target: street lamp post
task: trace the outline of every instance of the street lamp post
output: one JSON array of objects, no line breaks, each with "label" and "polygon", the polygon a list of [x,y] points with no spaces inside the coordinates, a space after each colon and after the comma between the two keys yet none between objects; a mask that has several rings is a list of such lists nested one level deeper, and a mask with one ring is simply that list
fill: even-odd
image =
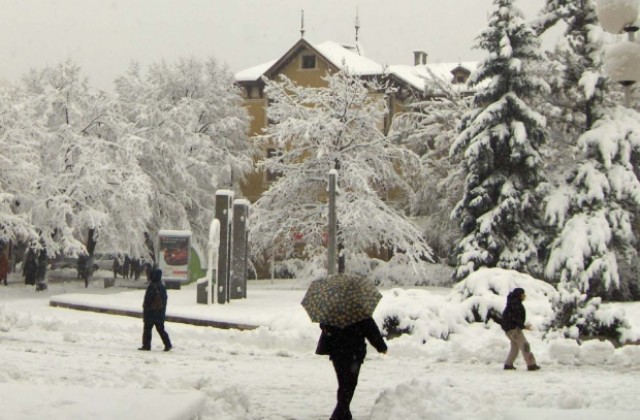
[{"label": "street lamp post", "polygon": [[640,0],[598,0],[596,4],[596,13],[603,30],[615,34],[627,33],[628,40],[608,47],[605,53],[605,59],[604,66],[607,73],[613,80],[621,84],[624,92],[626,108],[631,106],[631,90],[633,85],[640,80],[640,44],[635,43],[635,34],[638,30],[638,17],[640,13]]}]

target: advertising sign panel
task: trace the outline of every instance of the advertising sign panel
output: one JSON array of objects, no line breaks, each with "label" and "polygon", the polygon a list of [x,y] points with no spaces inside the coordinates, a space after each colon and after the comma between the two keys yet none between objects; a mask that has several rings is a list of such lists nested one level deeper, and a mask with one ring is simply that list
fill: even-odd
[{"label": "advertising sign panel", "polygon": [[191,241],[191,231],[160,230],[158,234],[158,266],[163,272],[163,280],[178,281],[185,284],[189,279],[189,268]]}]

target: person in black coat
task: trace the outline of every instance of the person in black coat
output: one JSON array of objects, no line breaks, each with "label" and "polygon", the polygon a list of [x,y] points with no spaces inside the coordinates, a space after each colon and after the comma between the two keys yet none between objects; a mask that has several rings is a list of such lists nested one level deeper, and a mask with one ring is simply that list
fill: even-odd
[{"label": "person in black coat", "polygon": [[38,270],[35,251],[29,249],[26,254],[25,259],[23,263],[23,274],[25,278],[25,284],[30,285],[36,285],[37,271]]},{"label": "person in black coat", "polygon": [[537,364],[534,356],[530,349],[530,346],[523,333],[523,329],[530,329],[529,324],[525,324],[526,320],[526,311],[522,302],[525,300],[526,296],[524,289],[520,288],[516,288],[508,295],[506,306],[502,315],[502,327],[510,341],[511,347],[504,365],[504,370],[515,370],[513,363],[521,351],[527,365],[528,370],[539,370],[540,368]]},{"label": "person in black coat", "polygon": [[322,332],[317,353],[329,355],[336,373],[338,383],[337,398],[337,403],[330,420],[351,420],[350,404],[357,386],[360,369],[366,354],[366,347],[365,338],[374,346],[379,353],[387,354],[387,346],[375,322],[371,317],[343,328],[340,328],[324,324],[320,324]]},{"label": "person in black coat", "polygon": [[166,289],[161,280],[162,276],[162,272],[159,268],[149,271],[149,283],[146,290],[143,303],[143,319],[144,323],[142,341],[142,346],[139,350],[147,351],[151,350],[152,328],[155,327],[164,344],[164,351],[171,351],[172,345],[169,336],[164,327],[166,308],[168,298]]}]

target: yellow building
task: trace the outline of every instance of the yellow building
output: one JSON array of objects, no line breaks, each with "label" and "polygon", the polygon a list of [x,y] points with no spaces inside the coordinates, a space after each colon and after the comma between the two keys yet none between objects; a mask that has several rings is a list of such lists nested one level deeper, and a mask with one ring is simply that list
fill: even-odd
[{"label": "yellow building", "polygon": [[[315,44],[302,37],[294,45],[279,58],[235,73],[236,84],[241,87],[245,105],[251,117],[250,136],[260,135],[268,123],[267,112],[268,100],[265,96],[263,78],[276,81],[279,76],[284,75],[298,85],[312,87],[325,87],[327,82],[323,78],[326,74],[345,70],[364,79],[375,79],[395,88],[388,96],[388,116],[381,123],[386,132],[390,126],[393,116],[404,111],[406,106],[417,99],[424,99],[434,95],[426,89],[428,80],[437,77],[458,87],[463,92],[469,92],[466,82],[470,74],[476,68],[476,63],[427,63],[427,53],[418,50],[413,53],[414,65],[396,65],[384,66],[364,56],[357,42],[355,46],[342,45],[332,41]],[[247,177],[241,187],[243,195],[252,202],[256,201],[274,179],[270,174],[257,171]],[[265,150],[268,156],[276,150]]]}]

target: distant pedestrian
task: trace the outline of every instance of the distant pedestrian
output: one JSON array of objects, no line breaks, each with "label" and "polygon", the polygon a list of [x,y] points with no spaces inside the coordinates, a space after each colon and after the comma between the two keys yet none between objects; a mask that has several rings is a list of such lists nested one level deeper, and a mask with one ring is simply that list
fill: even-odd
[{"label": "distant pedestrian", "polygon": [[26,253],[25,258],[23,262],[23,273],[25,280],[26,285],[36,285],[37,270],[38,270],[35,253],[32,249],[28,249]]},{"label": "distant pedestrian", "polygon": [[163,272],[159,269],[154,269],[149,272],[149,282],[145,294],[143,304],[143,318],[144,324],[143,328],[142,345],[139,350],[147,351],[151,350],[152,330],[154,325],[163,342],[164,346],[164,351],[169,351],[173,348],[168,334],[165,330],[164,325],[166,310],[168,296],[164,285],[161,280]]},{"label": "distant pedestrian", "polygon": [[122,267],[122,274],[123,278],[129,278],[129,273],[131,264],[131,260],[129,256],[127,255],[125,255],[124,260]]},{"label": "distant pedestrian", "polygon": [[340,328],[324,324],[320,325],[322,332],[316,352],[320,354],[328,354],[333,364],[338,383],[337,398],[337,403],[331,416],[331,420],[351,420],[350,404],[357,386],[360,369],[366,354],[366,347],[365,338],[374,346],[379,353],[387,354],[387,346],[375,322],[371,317],[344,328]]},{"label": "distant pedestrian", "polygon": [[42,291],[48,288],[46,277],[47,270],[48,264],[48,257],[45,249],[40,249],[37,255],[36,264],[36,291]]},{"label": "distant pedestrian", "polygon": [[120,265],[119,260],[117,256],[115,256],[113,260],[112,270],[114,279],[117,279],[117,275],[120,270]]},{"label": "distant pedestrian", "polygon": [[9,270],[9,260],[4,248],[0,248],[0,284],[4,284],[6,287],[7,283],[7,279]]},{"label": "distant pedestrian", "polygon": [[510,341],[510,351],[504,365],[504,370],[515,370],[513,363],[521,351],[527,365],[527,369],[531,371],[539,370],[540,368],[536,363],[535,357],[531,351],[530,346],[523,333],[523,329],[530,329],[530,325],[525,323],[526,319],[526,311],[522,302],[527,298],[524,289],[520,288],[516,288],[508,295],[506,306],[502,315],[502,327]]}]

